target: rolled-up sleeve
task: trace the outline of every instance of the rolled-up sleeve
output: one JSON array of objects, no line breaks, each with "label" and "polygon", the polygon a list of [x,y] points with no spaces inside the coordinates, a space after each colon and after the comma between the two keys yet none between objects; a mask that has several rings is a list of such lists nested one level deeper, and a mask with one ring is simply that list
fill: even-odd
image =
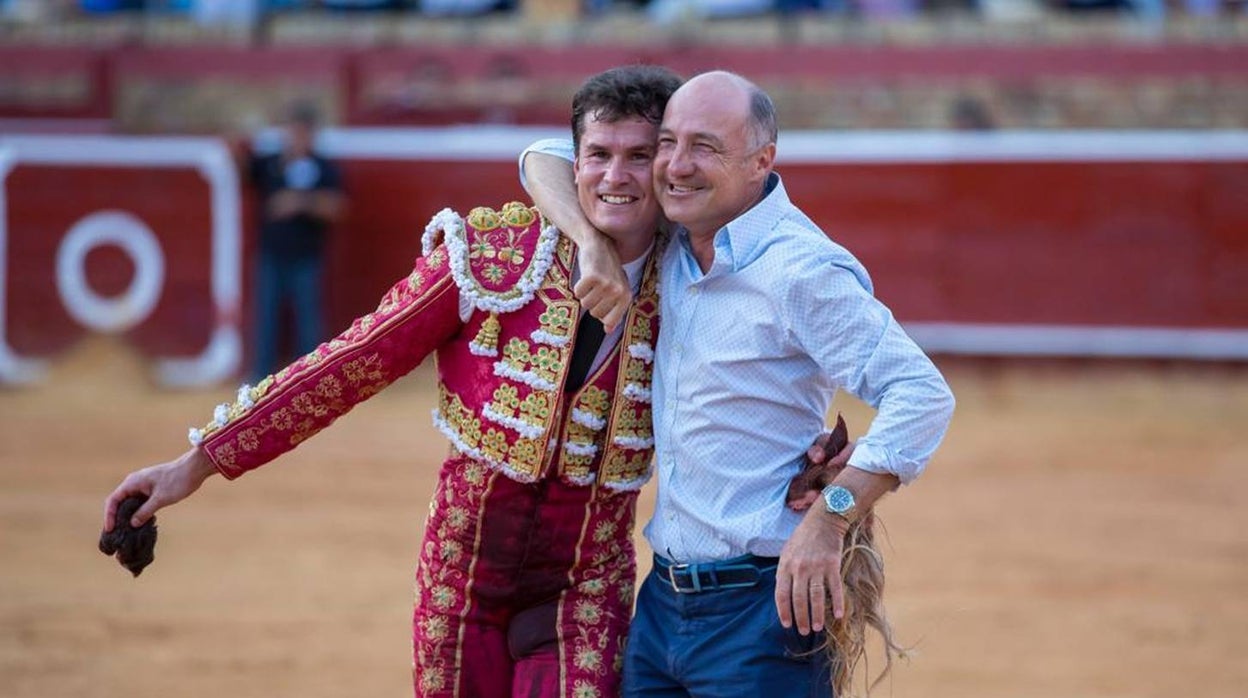
[{"label": "rolled-up sleeve", "polygon": [[838,388],[848,391],[878,411],[866,434],[859,438],[849,464],[866,471],[894,474],[906,485],[920,475],[946,433],[954,408],[954,399],[948,385],[932,361],[905,332],[888,308],[872,295],[865,274],[853,259],[839,260],[834,257],[813,262],[804,274],[795,275],[787,294],[789,331]]}]

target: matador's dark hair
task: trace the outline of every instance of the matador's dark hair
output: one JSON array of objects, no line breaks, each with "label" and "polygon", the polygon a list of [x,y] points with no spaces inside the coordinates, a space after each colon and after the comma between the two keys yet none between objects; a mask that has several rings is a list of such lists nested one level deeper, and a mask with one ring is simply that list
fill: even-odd
[{"label": "matador's dark hair", "polygon": [[682,83],[682,79],[665,67],[639,64],[613,68],[593,76],[585,81],[574,96],[571,121],[574,149],[579,150],[580,137],[584,129],[585,120],[590,117],[610,123],[637,116],[657,125],[661,122],[666,105],[671,96]]}]

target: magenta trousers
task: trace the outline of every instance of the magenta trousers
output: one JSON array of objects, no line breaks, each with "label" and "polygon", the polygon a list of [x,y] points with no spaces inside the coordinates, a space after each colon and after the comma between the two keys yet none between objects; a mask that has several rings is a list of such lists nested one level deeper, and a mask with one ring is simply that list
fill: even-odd
[{"label": "magenta trousers", "polygon": [[470,698],[616,698],[634,595],[635,564],[632,534],[637,493],[616,492],[595,486],[573,486],[551,477],[535,483],[520,483],[472,459],[457,456],[443,464],[427,521],[416,576],[413,627],[413,687],[417,698],[449,697]]}]

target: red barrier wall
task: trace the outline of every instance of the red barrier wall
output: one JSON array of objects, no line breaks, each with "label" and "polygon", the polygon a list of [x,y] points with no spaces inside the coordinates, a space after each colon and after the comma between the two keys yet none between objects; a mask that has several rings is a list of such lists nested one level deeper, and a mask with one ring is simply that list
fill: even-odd
[{"label": "red barrier wall", "polygon": [[[1034,134],[990,136],[808,133],[782,135],[779,169],[792,199],[833,237],[861,259],[874,277],[877,293],[928,349],[963,353],[1154,356],[1248,360],[1248,196],[1248,134]],[[71,312],[58,259],[65,257],[71,232],[103,213],[123,213],[151,232],[121,236],[133,247],[146,234],[165,262],[159,297],[150,310],[116,309],[130,318],[115,327],[155,358],[198,356],[175,382],[216,381],[240,367],[237,334],[247,334],[247,290],[255,226],[223,146],[212,139],[0,138],[0,172],[4,172],[0,255],[0,379],[12,379],[24,361],[50,358],[89,329]],[[332,327],[342,327],[372,307],[394,280],[406,275],[419,251],[424,224],[444,206],[460,212],[523,197],[514,157],[525,144],[558,131],[430,129],[399,131],[338,131],[327,134],[326,149],[342,163],[350,210],[332,238],[328,296]],[[106,302],[133,289],[137,256],[97,235],[80,267],[92,295]]]}]

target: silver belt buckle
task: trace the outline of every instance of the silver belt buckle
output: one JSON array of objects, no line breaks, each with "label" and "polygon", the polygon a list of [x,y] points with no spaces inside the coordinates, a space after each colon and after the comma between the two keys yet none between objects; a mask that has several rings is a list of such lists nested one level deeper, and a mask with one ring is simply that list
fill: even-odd
[{"label": "silver belt buckle", "polygon": [[690,566],[687,562],[683,564],[673,564],[668,567],[668,574],[669,580],[674,590],[678,593],[693,593],[695,589],[685,590],[680,589],[675,577],[675,574],[678,570],[681,571],[687,570]]}]

